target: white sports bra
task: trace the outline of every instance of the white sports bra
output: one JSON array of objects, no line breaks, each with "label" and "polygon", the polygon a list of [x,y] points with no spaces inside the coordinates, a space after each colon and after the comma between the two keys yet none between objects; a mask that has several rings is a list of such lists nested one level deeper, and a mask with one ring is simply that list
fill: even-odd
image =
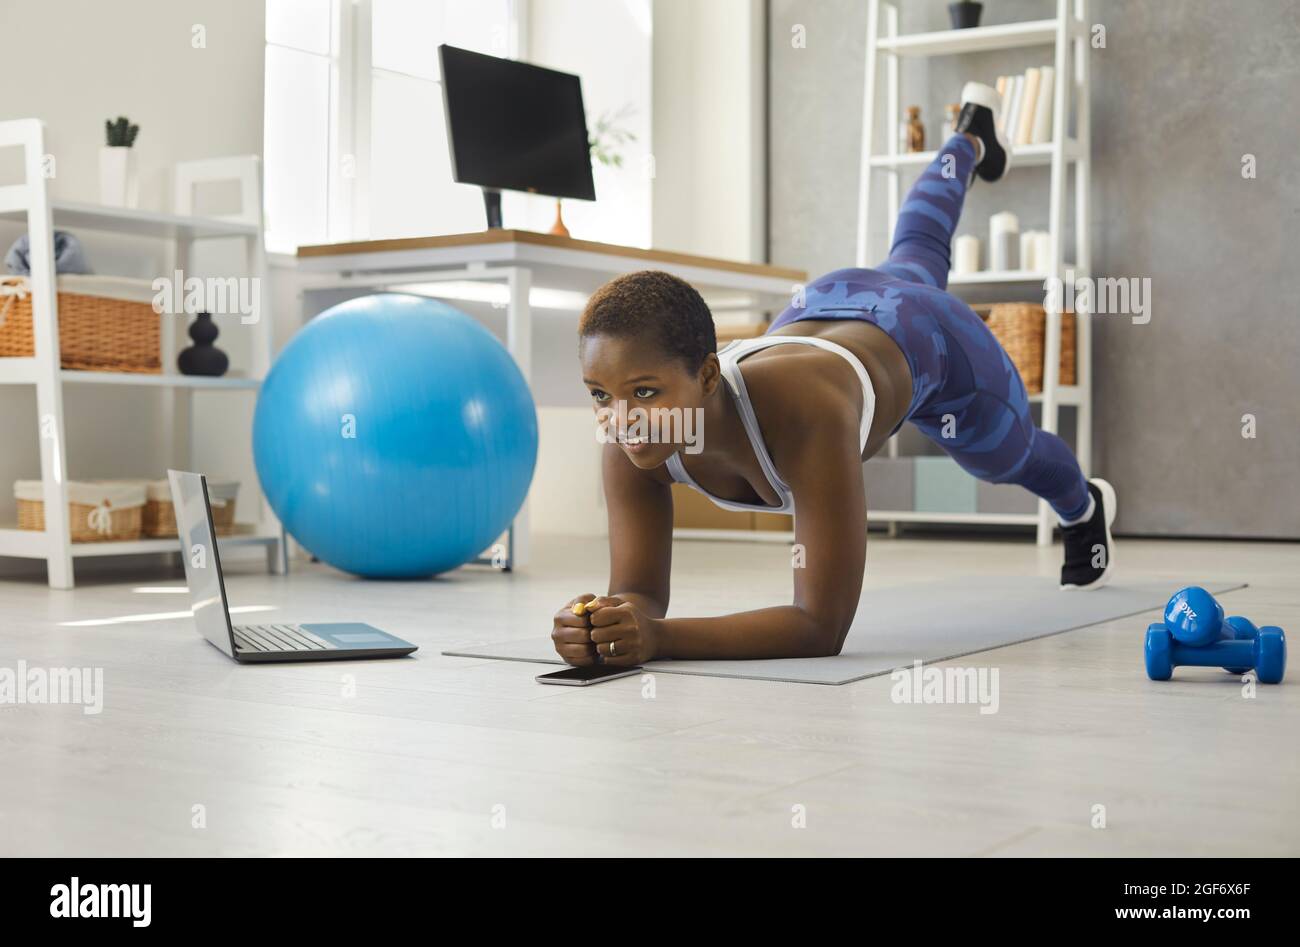
[{"label": "white sports bra", "polygon": [[754,352],[780,344],[801,344],[810,345],[838,354],[848,361],[858,376],[863,388],[863,409],[860,430],[859,454],[865,448],[875,410],[876,400],[871,380],[860,360],[842,345],[821,338],[797,336],[763,336],[758,338],[735,340],[718,352],[723,377],[734,398],[750,443],[766,478],[781,502],[779,506],[769,506],[763,503],[751,504],[732,501],[713,496],[698,485],[684,468],[679,451],[668,458],[667,467],[674,481],[683,483],[701,493],[722,509],[737,511],[757,511],[794,514],[794,498],[790,489],[777,472],[762,438],[758,422],[738,362]]}]

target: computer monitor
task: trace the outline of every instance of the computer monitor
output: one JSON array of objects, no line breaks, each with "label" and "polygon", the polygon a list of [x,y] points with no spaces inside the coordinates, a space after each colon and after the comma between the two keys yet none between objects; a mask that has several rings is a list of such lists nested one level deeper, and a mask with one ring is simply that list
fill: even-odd
[{"label": "computer monitor", "polygon": [[489,227],[500,226],[499,191],[513,190],[566,198],[596,200],[580,77],[529,64],[444,45],[439,46],[443,91],[454,181],[482,186],[488,205]]}]

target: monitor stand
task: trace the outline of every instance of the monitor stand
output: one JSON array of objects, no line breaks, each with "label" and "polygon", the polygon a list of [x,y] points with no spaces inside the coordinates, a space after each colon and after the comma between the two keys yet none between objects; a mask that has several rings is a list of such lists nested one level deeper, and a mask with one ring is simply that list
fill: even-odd
[{"label": "monitor stand", "polygon": [[502,229],[501,193],[498,189],[482,187],[488,229]]}]

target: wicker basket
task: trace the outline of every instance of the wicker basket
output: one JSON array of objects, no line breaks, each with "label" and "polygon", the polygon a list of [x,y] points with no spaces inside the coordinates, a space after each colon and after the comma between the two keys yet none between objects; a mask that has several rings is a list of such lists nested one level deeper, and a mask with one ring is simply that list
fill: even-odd
[{"label": "wicker basket", "polygon": [[[157,480],[147,484],[145,505],[143,509],[143,530],[145,536],[153,538],[170,538],[178,536],[175,514],[168,480]],[[218,536],[227,536],[235,533],[235,512],[239,483],[235,481],[216,481],[209,479],[207,483],[214,525]]]},{"label": "wicker basket", "polygon": [[[61,365],[66,369],[159,374],[161,370],[161,322],[151,303],[140,298],[149,284],[142,281],[94,277],[61,276],[58,280],[58,316]],[[34,357],[35,351],[32,299],[26,277],[0,278],[0,357]],[[69,290],[76,287],[95,288],[118,293],[122,298]]]},{"label": "wicker basket", "polygon": [[[69,528],[72,543],[136,540],[141,537],[145,494],[144,483],[102,482],[68,482]],[[41,531],[45,529],[42,481],[17,481],[14,488],[20,529]]]},{"label": "wicker basket", "polygon": [[[989,327],[1008,354],[1030,394],[1040,394],[1043,389],[1046,313],[1042,304],[1018,303],[997,303],[987,308],[987,316],[982,312]],[[1062,313],[1059,383],[1063,385],[1076,385],[1077,344],[1076,317],[1073,312]]]}]

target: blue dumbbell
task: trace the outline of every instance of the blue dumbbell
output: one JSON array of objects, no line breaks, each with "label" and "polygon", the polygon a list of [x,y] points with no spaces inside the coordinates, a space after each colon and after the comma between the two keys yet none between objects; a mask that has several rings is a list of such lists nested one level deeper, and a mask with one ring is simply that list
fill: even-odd
[{"label": "blue dumbbell", "polygon": [[1145,660],[1148,676],[1154,680],[1169,680],[1176,666],[1222,666],[1231,673],[1242,674],[1254,668],[1261,683],[1279,683],[1284,676],[1286,660],[1285,636],[1281,628],[1273,626],[1258,628],[1241,616],[1224,617],[1222,606],[1204,588],[1188,587],[1174,594],[1166,607],[1163,622],[1149,625],[1145,645]]}]

